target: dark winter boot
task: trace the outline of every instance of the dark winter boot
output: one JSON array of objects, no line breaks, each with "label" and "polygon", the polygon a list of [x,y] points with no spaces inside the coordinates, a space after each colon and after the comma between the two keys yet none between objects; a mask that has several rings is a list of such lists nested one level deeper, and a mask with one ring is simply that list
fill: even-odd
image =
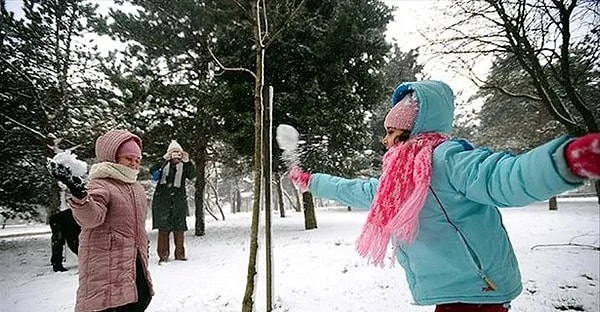
[{"label": "dark winter boot", "polygon": [[175,260],[179,260],[183,261],[187,260],[186,255],[185,257],[184,238],[184,232],[182,231],[175,231],[174,233],[175,249]]},{"label": "dark winter boot", "polygon": [[56,272],[61,272],[68,271],[68,269],[64,268],[65,267],[61,264],[63,263],[57,263],[59,264],[55,264],[51,265],[53,266],[53,271]]},{"label": "dark winter boot", "polygon": [[168,259],[170,251],[169,248],[169,231],[159,230],[158,237],[157,249],[157,253],[159,257],[159,264],[162,262],[166,262]]}]

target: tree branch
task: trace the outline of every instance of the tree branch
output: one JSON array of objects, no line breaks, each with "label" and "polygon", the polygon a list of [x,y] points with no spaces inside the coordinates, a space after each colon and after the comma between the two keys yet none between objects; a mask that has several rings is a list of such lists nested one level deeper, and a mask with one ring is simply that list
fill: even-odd
[{"label": "tree branch", "polygon": [[18,126],[25,129],[34,134],[42,139],[46,139],[48,137],[47,136],[40,132],[18,121],[2,113],[0,113],[0,115],[1,115],[10,121],[14,123]]},{"label": "tree branch", "polygon": [[531,247],[531,251],[537,248],[548,247],[580,247],[589,248],[593,250],[600,251],[600,247],[592,245],[575,243],[556,243],[552,244],[541,244],[535,245]]},{"label": "tree branch", "polygon": [[481,89],[495,90],[498,91],[503,94],[514,98],[521,98],[533,101],[540,102],[543,100],[539,97],[533,96],[534,95],[515,93],[510,91],[505,88],[497,86],[486,84],[480,86]]},{"label": "tree branch", "polygon": [[279,35],[285,28],[287,26],[286,23],[296,18],[296,17],[300,11],[304,4],[305,0],[301,0],[299,4],[292,10],[290,14],[285,17],[283,24],[282,22],[279,26],[275,31],[272,36],[268,37],[267,41],[264,46],[266,48],[269,46],[276,40]]},{"label": "tree branch", "polygon": [[250,70],[246,68],[238,67],[233,68],[227,67],[226,67],[223,65],[221,63],[218,59],[214,54],[210,48],[210,46],[207,42],[207,48],[214,61],[216,62],[219,67],[225,71],[240,71],[248,73],[255,79],[256,79],[256,74]]}]

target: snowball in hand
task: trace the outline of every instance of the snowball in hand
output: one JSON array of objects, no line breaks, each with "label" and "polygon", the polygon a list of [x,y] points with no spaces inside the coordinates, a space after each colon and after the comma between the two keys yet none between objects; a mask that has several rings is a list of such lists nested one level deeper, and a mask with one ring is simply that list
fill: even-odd
[{"label": "snowball in hand", "polygon": [[284,124],[280,124],[276,130],[276,139],[279,146],[282,150],[287,151],[292,151],[296,149],[298,145],[299,141],[299,134],[297,130],[293,127],[289,125]]},{"label": "snowball in hand", "polygon": [[85,176],[87,172],[87,164],[83,161],[79,160],[75,154],[71,154],[71,150],[67,150],[56,154],[52,159],[53,162],[58,163],[70,168],[72,175],[80,177]]}]

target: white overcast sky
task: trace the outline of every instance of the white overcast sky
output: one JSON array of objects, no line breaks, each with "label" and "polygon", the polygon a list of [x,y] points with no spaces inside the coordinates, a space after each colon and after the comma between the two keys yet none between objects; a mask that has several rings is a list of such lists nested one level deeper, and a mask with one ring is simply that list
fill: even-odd
[{"label": "white overcast sky", "polygon": [[[394,20],[388,25],[388,29],[386,34],[388,40],[398,42],[401,48],[406,51],[420,47],[424,47],[428,44],[427,39],[420,34],[419,31],[423,32],[428,27],[434,26],[435,23],[443,23],[440,19],[444,17],[439,11],[452,2],[448,0],[383,0],[389,7],[396,7],[394,14]],[[449,57],[441,57],[421,48],[419,62],[424,65],[424,71],[432,79],[444,81],[449,84],[456,93],[460,93],[457,98],[457,102],[464,102],[477,91],[477,87],[467,78],[462,73],[458,73],[453,70],[449,69],[448,63],[456,61]],[[479,77],[485,77],[492,62],[481,61],[477,63],[477,68],[473,69]],[[481,106],[477,103],[473,103],[469,108]]]},{"label": "white overcast sky", "polygon": [[[419,29],[423,29],[428,25],[440,18],[439,8],[452,3],[447,0],[383,0],[389,6],[397,7],[394,12],[394,20],[389,24],[386,36],[389,41],[394,41],[398,42],[404,51],[427,45],[427,40],[419,34]],[[476,87],[466,78],[457,73],[450,70],[444,65],[453,60],[441,58],[431,54],[424,50],[420,50],[421,56],[419,60],[424,66],[424,71],[431,79],[442,80],[449,84],[459,96],[457,98],[457,102],[463,102],[470,96],[476,92]],[[6,3],[8,10],[15,12],[18,16],[22,15],[21,10],[22,0],[7,0]],[[115,7],[113,0],[93,0],[91,1],[99,4],[99,12],[104,15],[110,7]],[[110,47],[106,50],[111,50],[116,48],[122,44],[114,42],[107,38],[97,39],[100,47]],[[480,63],[480,67],[475,72],[483,73],[487,72],[490,64]]]}]

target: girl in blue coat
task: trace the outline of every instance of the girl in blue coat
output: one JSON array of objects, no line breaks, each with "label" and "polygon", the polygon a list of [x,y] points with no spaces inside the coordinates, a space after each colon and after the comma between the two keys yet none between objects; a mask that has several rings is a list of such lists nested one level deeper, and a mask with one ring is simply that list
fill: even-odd
[{"label": "girl in blue coat", "polygon": [[406,82],[398,86],[392,97],[393,106],[385,119],[386,134],[382,142],[387,151],[383,158],[382,174],[379,179],[347,179],[320,173],[310,174],[297,167],[291,168],[290,179],[303,191],[309,191],[316,197],[334,200],[353,207],[370,209],[368,217],[357,243],[357,251],[376,265],[383,266],[387,247],[390,241],[398,263],[403,267],[415,303],[419,305],[436,305],[436,311],[458,311],[501,312],[508,311],[510,302],[522,292],[521,277],[517,260],[497,207],[523,206],[546,199],[581,185],[584,179],[600,177],[600,133],[593,133],[576,139],[560,137],[521,155],[474,147],[465,140],[449,138],[454,110],[453,93],[449,86],[439,81]]}]

